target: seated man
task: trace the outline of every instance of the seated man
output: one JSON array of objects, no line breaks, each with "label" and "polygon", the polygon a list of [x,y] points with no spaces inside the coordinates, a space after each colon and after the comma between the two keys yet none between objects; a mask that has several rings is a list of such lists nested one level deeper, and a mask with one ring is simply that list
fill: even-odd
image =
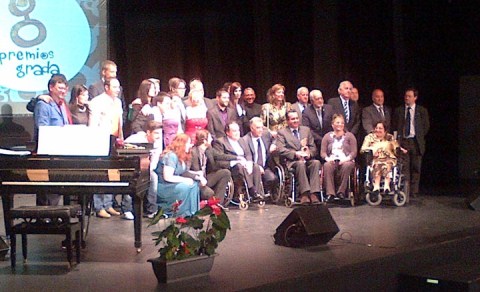
[{"label": "seated man", "polygon": [[276,145],[272,143],[273,141],[273,137],[269,131],[264,131],[263,120],[259,117],[253,117],[250,121],[250,131],[242,139],[247,143],[250,154],[253,158],[255,163],[259,165],[263,180],[264,190],[271,190],[272,188],[277,182],[276,176],[269,166],[273,161],[271,161],[271,155],[276,149]]},{"label": "seated man", "polygon": [[299,185],[300,202],[302,205],[315,204],[320,204],[318,196],[321,190],[319,170],[320,171],[321,164],[319,160],[313,159],[317,151],[310,128],[304,126],[300,126],[299,116],[297,112],[294,110],[287,112],[287,125],[289,126],[278,131],[276,143],[281,158],[287,160],[287,167],[295,169],[295,176]]},{"label": "seated man", "polygon": [[[158,176],[154,171],[157,165],[159,157],[162,152],[163,148],[162,144],[163,140],[162,127],[162,123],[152,120],[151,120],[146,123],[144,131],[138,132],[126,138],[124,142],[136,144],[141,143],[149,143],[153,144],[153,149],[151,150],[149,163],[150,173],[150,186],[146,197],[145,208],[145,216],[151,218],[154,216],[157,211],[157,194]],[[124,194],[122,202],[123,219],[131,220],[134,218],[132,212],[132,197]]]},{"label": "seated man", "polygon": [[240,129],[238,123],[234,121],[227,123],[225,130],[227,136],[225,137],[219,138],[213,142],[213,148],[220,153],[227,154],[217,160],[217,162],[221,168],[230,169],[232,177],[241,177],[246,181],[249,194],[255,199],[263,199],[264,191],[261,182],[261,173],[259,165],[254,163],[250,152],[244,140],[240,139]]},{"label": "seated man", "polygon": [[207,182],[201,182],[200,191],[201,199],[207,199],[214,195],[217,198],[222,206],[224,201],[226,189],[231,177],[230,169],[220,169],[215,160],[226,155],[226,154],[217,153],[210,145],[211,138],[209,132],[204,129],[196,131],[196,143],[191,152],[191,158],[190,173],[202,176]]},{"label": "seated man", "polygon": [[[322,140],[321,153],[321,157],[325,160],[324,169],[324,179],[329,202],[334,199],[335,195],[340,199],[344,198],[348,184],[348,178],[353,171],[355,166],[355,162],[354,160],[357,154],[357,142],[354,135],[352,133],[345,130],[345,122],[342,114],[333,114],[332,125],[333,131],[325,134]],[[341,182],[336,192],[335,191],[335,171],[340,171]]]}]

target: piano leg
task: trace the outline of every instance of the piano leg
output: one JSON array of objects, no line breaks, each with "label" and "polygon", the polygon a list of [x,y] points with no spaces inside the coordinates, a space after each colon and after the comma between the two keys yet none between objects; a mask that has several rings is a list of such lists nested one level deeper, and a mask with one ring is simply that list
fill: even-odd
[{"label": "piano leg", "polygon": [[142,229],[143,207],[143,198],[142,196],[134,195],[132,197],[134,208],[134,214],[135,212],[134,221],[134,227],[135,245],[136,250],[137,248],[137,253],[140,253],[142,249]]}]

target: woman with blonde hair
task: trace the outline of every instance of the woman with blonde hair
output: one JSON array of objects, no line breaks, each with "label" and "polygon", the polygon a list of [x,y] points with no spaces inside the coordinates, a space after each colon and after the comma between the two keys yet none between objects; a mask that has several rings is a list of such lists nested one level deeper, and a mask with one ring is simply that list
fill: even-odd
[{"label": "woman with blonde hair", "polygon": [[287,126],[287,121],[286,114],[291,108],[291,104],[288,102],[286,102],[285,95],[285,87],[281,84],[275,84],[268,90],[267,95],[267,103],[262,105],[262,113],[261,117],[265,126],[267,127],[273,136],[276,136],[277,131]]}]

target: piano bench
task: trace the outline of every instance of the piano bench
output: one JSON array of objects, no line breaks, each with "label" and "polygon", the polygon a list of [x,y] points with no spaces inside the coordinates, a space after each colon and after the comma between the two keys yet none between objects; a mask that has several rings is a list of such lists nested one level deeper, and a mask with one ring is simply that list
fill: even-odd
[{"label": "piano bench", "polygon": [[[72,247],[75,246],[76,252],[76,262],[80,264],[81,229],[81,225],[78,218],[81,213],[81,205],[66,205],[64,206],[23,206],[11,209],[9,217],[13,220],[18,219],[22,221],[13,226],[10,234],[11,246],[11,267],[14,271],[16,264],[16,234],[22,234],[22,251],[25,264],[27,260],[27,234],[66,234],[65,246],[67,250],[67,257],[70,269],[72,266]],[[72,245],[72,238],[75,234],[75,241]]]}]

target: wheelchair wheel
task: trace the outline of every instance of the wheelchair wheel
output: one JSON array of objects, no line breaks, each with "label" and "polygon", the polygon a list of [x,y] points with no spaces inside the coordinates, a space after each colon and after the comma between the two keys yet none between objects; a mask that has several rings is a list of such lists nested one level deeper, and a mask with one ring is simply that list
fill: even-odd
[{"label": "wheelchair wheel", "polygon": [[271,201],[276,204],[280,202],[282,200],[284,193],[285,189],[284,185],[285,179],[283,171],[280,167],[276,166],[275,169],[277,176],[279,179],[278,184],[273,187],[270,194]]},{"label": "wheelchair wheel", "polygon": [[393,200],[395,205],[401,207],[399,206],[404,206],[406,202],[406,194],[404,192],[400,191],[394,195]]},{"label": "wheelchair wheel", "polygon": [[228,182],[226,191],[224,201],[224,206],[228,206],[232,201],[234,194],[234,185],[233,180],[234,179],[230,178],[229,182]]},{"label": "wheelchair wheel", "polygon": [[239,208],[242,210],[247,210],[249,208],[249,204],[245,201],[240,201]]},{"label": "wheelchair wheel", "polygon": [[294,203],[292,198],[291,197],[287,197],[285,200],[285,206],[291,208],[293,207]]},{"label": "wheelchair wheel", "polygon": [[265,207],[265,202],[266,201],[262,200],[257,203],[259,208],[261,208]]},{"label": "wheelchair wheel", "polygon": [[381,204],[382,200],[382,196],[380,194],[376,195],[371,192],[367,192],[366,196],[366,200],[369,205],[373,206],[377,206]]}]

